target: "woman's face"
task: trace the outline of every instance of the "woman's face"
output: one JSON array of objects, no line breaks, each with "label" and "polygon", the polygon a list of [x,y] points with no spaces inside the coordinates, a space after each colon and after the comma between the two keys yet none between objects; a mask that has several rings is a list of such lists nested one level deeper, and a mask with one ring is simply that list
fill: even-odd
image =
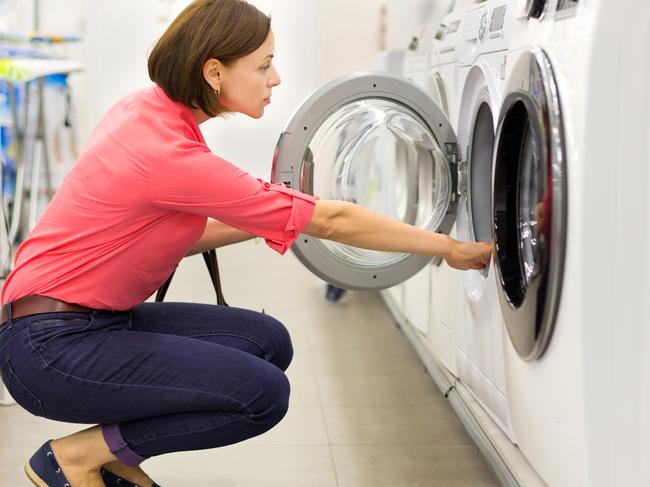
[{"label": "woman's face", "polygon": [[273,88],[281,82],[272,60],[274,53],[274,35],[270,30],[267,38],[261,46],[254,52],[233,62],[230,66],[221,66],[222,73],[220,86],[221,90],[219,100],[228,110],[241,113],[257,119],[263,115],[265,106],[269,104]]}]

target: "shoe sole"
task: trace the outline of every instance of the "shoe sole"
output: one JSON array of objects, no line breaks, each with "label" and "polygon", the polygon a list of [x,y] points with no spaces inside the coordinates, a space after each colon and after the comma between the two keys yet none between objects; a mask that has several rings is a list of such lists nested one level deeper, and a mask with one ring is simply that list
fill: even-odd
[{"label": "shoe sole", "polygon": [[48,487],[48,484],[41,479],[34,471],[28,461],[24,467],[25,473],[29,479],[35,486],[40,487]]}]

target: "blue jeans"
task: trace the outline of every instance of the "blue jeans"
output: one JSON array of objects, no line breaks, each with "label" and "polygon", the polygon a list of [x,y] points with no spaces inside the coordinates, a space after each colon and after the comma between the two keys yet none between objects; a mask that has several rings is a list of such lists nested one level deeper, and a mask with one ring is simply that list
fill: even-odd
[{"label": "blue jeans", "polygon": [[287,412],[290,387],[284,372],[291,362],[293,351],[290,337],[285,327],[272,317],[253,311],[222,306],[179,303],[145,303],[125,312],[94,311],[90,313],[68,312],[46,313],[9,320],[0,330],[0,364],[3,382],[16,401],[30,413],[54,420],[75,423],[99,423],[111,452],[126,465],[135,466],[149,457],[171,452],[213,448],[233,444],[266,432],[279,422]]}]

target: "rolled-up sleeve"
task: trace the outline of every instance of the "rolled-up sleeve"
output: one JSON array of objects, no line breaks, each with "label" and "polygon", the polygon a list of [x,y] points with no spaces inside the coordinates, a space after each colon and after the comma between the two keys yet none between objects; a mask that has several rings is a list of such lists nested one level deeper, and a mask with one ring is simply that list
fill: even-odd
[{"label": "rolled-up sleeve", "polygon": [[283,184],[272,184],[256,178],[225,160],[209,152],[195,148],[181,149],[166,154],[150,167],[150,199],[156,206],[207,216],[251,234],[264,238],[267,244],[276,251],[283,255],[311,220],[314,210],[316,197],[288,188]]}]

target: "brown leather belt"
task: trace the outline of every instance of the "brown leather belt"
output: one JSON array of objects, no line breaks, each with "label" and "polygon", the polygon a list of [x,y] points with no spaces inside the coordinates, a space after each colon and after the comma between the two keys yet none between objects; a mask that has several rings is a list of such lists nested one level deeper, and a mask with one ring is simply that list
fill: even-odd
[{"label": "brown leather belt", "polygon": [[[30,295],[12,302],[12,320],[22,317],[35,314],[54,312],[88,312],[93,311],[89,308],[78,305],[69,303],[45,296],[37,295]],[[8,319],[8,308],[5,304],[0,311],[0,326],[4,325]]]}]

